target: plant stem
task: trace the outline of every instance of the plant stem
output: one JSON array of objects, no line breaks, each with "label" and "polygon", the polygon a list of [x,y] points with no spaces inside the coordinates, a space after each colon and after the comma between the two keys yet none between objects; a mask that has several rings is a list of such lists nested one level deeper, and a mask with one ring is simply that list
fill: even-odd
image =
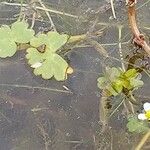
[{"label": "plant stem", "polygon": [[48,11],[47,10],[47,9],[41,0],[38,0],[40,4],[45,10],[45,12],[47,16],[50,21],[51,25],[51,28],[55,31],[57,31],[52,19]]},{"label": "plant stem", "polygon": [[116,19],[116,16],[114,6],[113,1],[115,0],[110,0],[112,12],[114,19]]},{"label": "plant stem", "polygon": [[143,137],[139,143],[138,144],[136,148],[134,149],[137,150],[141,150],[141,149],[146,142],[150,136],[150,129]]},{"label": "plant stem", "polygon": [[72,92],[71,91],[63,90],[55,89],[46,87],[34,86],[26,85],[12,84],[6,84],[0,83],[0,87],[8,87],[21,88],[32,89],[36,89],[49,91],[56,92],[65,93],[72,94]]},{"label": "plant stem", "polygon": [[136,10],[135,8],[136,0],[128,0],[128,13],[129,23],[131,27],[131,30],[134,36],[133,42],[138,46],[144,49],[146,53],[150,56],[150,47],[145,40],[145,38],[143,34],[141,34],[138,28],[136,20]]},{"label": "plant stem", "polygon": [[[41,7],[37,6],[36,7],[35,9],[46,11],[57,14],[66,16],[74,18],[78,18],[78,16],[67,13],[55,10]],[[5,2],[1,2],[1,4],[13,6],[22,6],[26,7],[28,5],[26,4],[22,4],[22,5],[18,3],[11,3]]]}]

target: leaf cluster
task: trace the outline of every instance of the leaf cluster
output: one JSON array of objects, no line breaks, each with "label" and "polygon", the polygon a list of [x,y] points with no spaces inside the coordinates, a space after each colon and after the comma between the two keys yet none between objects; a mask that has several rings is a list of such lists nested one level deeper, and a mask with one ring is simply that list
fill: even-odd
[{"label": "leaf cluster", "polygon": [[[68,39],[68,35],[64,34],[60,35],[59,33],[50,31],[46,34],[40,34],[31,39],[30,44],[33,47],[28,48],[26,57],[28,60],[29,66],[30,64],[33,69],[34,67],[34,74],[36,75],[40,75],[45,79],[49,79],[53,77],[54,76],[56,80],[61,81],[61,80],[65,80],[67,77],[67,68],[69,67],[67,63],[61,56],[56,53],[58,49],[62,47],[67,41]],[[41,46],[41,49],[43,45],[42,53],[39,49]]]},{"label": "leaf cluster", "polygon": [[130,69],[124,72],[121,68],[116,68],[114,67],[110,68],[106,68],[106,72],[104,76],[103,77],[99,77],[97,81],[99,82],[97,84],[99,88],[104,90],[108,92],[110,96],[112,95],[116,96],[122,92],[124,88],[128,90],[132,90],[142,86],[143,85],[143,81],[141,81],[141,76],[137,71],[136,69]]},{"label": "leaf cluster", "polygon": [[20,44],[27,43],[33,38],[35,33],[34,30],[30,29],[28,29],[28,24],[24,21],[18,21],[14,23],[9,27],[10,26],[6,25],[1,26],[0,31],[0,57],[3,58],[10,57],[14,55],[16,53],[17,49],[17,45]]},{"label": "leaf cluster", "polygon": [[29,43],[29,48],[28,46],[27,51],[26,58],[28,59],[28,63],[34,70],[34,74],[36,75],[40,75],[45,79],[49,79],[53,77],[57,80],[60,81],[65,80],[67,77],[67,73],[71,73],[73,72],[72,68],[68,66],[68,64],[61,56],[57,54],[57,52],[68,40],[68,35],[64,34],[60,34],[56,32],[51,31],[46,34],[42,34],[35,35],[34,29],[30,29],[28,23],[24,21],[16,21],[18,22],[14,22],[11,26],[5,25],[1,26],[0,29],[0,57],[3,58],[9,57],[13,56],[16,52],[19,45]]}]

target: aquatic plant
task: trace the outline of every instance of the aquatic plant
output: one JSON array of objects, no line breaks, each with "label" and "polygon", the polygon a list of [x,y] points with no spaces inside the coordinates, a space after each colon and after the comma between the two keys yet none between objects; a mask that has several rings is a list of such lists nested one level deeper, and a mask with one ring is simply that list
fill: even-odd
[{"label": "aquatic plant", "polygon": [[[91,30],[84,34],[72,36],[62,33],[57,32],[56,28],[52,20],[50,15],[47,13],[47,9],[41,4],[47,15],[51,24],[52,30],[45,33],[37,33],[36,35],[33,29],[35,18],[33,17],[31,26],[29,28],[29,25],[25,19],[20,17],[17,21],[11,24],[10,26],[6,25],[1,26],[0,31],[0,57],[5,58],[14,56],[17,51],[21,49],[26,50],[26,58],[29,66],[33,69],[33,73],[37,76],[40,75],[44,79],[50,79],[54,77],[57,81],[63,81],[67,79],[67,75],[73,73],[73,70],[66,60],[63,54],[65,53],[64,47],[70,45],[71,49],[74,43],[79,43],[77,42],[83,41],[92,46],[105,58],[112,58],[109,53],[105,50],[101,44],[97,42],[94,38],[90,38],[94,35],[95,37],[99,36],[97,31],[92,30],[97,23],[96,20]],[[148,120],[150,120],[150,108],[148,103],[144,103],[144,111],[139,114],[135,113],[132,104],[137,103],[133,96],[132,92],[143,86],[144,83],[141,79],[142,75],[140,73],[143,69],[140,70],[134,66],[135,61],[132,56],[132,60],[128,62],[128,66],[126,69],[124,65],[122,65],[122,68],[117,67],[106,67],[106,71],[103,76],[101,76],[97,79],[97,83],[98,87],[102,90],[102,94],[101,105],[104,101],[109,102],[107,106],[108,109],[111,108],[112,97],[114,97],[122,94],[129,99],[129,103],[132,107],[132,114],[128,115],[127,123],[127,127],[129,132],[143,133],[149,131],[149,125]],[[135,16],[135,0],[128,0],[128,12],[129,22],[131,26],[131,30],[134,36],[133,43],[137,46],[144,49],[150,56],[150,50],[149,46],[146,41],[144,36],[139,32]],[[105,115],[107,115],[105,112],[101,113],[100,110],[105,111],[106,106],[99,107],[100,117],[103,124],[107,125],[108,121],[105,121]],[[118,25],[119,37],[119,51],[121,55],[121,35],[122,25]],[[115,110],[114,109],[109,117],[113,115],[114,113],[124,101],[122,101]],[[120,59],[121,63],[124,64],[123,59]],[[77,18],[78,16],[71,15],[72,17]],[[70,14],[62,13],[68,16]],[[104,119],[100,116],[104,115]],[[113,18],[116,18],[115,13]],[[27,6],[26,4],[23,6]]]},{"label": "aquatic plant", "polygon": [[122,92],[123,92],[124,88],[128,90],[134,90],[142,86],[143,85],[143,81],[141,79],[141,74],[136,71],[138,70],[134,69],[130,69],[126,71],[124,71],[120,68],[114,68],[116,67],[108,68],[107,66],[105,76],[101,77],[98,78],[98,84],[97,84],[99,88],[104,90],[107,91],[108,95],[111,96],[111,95],[116,96]]},{"label": "aquatic plant", "polygon": [[6,25],[2,26],[0,29],[0,56],[1,58],[12,57],[17,51],[20,45],[27,44],[29,44],[25,46],[27,51],[26,58],[28,59],[28,63],[33,69],[34,67],[34,74],[37,75],[41,75],[43,79],[49,79],[53,77],[54,76],[56,80],[61,81],[66,79],[67,77],[67,73],[72,73],[73,71],[66,61],[58,54],[57,55],[57,50],[61,48],[64,44],[66,44],[69,38],[70,37],[66,34],[60,34],[57,32],[52,31],[47,33],[48,34],[41,34],[35,35],[35,33],[33,29],[29,29],[28,26],[29,26],[27,22],[23,21],[16,21],[10,27]]},{"label": "aquatic plant", "polygon": [[141,133],[145,133],[146,132],[150,129],[149,126],[148,122],[147,121],[143,121],[139,120],[136,114],[132,115],[134,114],[128,116],[128,120],[127,127],[129,132]]}]

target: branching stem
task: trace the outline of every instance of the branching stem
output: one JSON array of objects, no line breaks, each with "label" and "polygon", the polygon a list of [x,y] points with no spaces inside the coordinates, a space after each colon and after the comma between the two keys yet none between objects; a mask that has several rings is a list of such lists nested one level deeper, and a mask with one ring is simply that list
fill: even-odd
[{"label": "branching stem", "polygon": [[131,30],[133,34],[134,38],[133,40],[134,44],[144,49],[146,53],[150,56],[150,47],[145,40],[145,38],[143,34],[141,34],[138,28],[138,26],[136,20],[136,10],[135,8],[136,0],[128,0],[128,5],[127,3],[128,7],[128,13],[129,23],[131,27]]}]

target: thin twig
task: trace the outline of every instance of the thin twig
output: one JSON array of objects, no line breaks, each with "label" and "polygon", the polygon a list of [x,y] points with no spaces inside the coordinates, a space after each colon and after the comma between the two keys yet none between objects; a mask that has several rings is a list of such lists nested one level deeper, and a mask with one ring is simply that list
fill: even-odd
[{"label": "thin twig", "polygon": [[36,86],[38,87],[35,86],[25,85],[11,84],[6,84],[0,83],[0,86],[3,87],[8,87],[21,88],[34,89],[47,90],[47,91],[58,92],[72,94],[72,92],[70,91],[55,89],[54,89],[46,87],[40,87]]},{"label": "thin twig", "polygon": [[48,11],[47,10],[47,9],[41,0],[38,0],[40,4],[45,10],[45,12],[47,16],[50,21],[51,25],[51,28],[55,31],[57,31],[53,21]]},{"label": "thin twig", "polygon": [[[41,7],[37,6],[36,5],[35,9],[46,11],[57,14],[66,16],[74,18],[76,18],[77,20],[78,16],[67,13],[55,10]],[[1,4],[13,6],[17,6],[21,7],[21,4],[19,3],[11,3],[5,2],[1,2]],[[22,6],[26,7],[28,5],[26,4],[22,4]]]},{"label": "thin twig", "polygon": [[121,25],[119,25],[118,28],[119,33],[117,34],[119,34],[118,38],[119,44],[118,42],[119,50],[119,51],[121,62],[122,67],[123,71],[125,71],[125,67],[123,58],[122,47],[121,38],[122,34],[122,30],[123,26]]},{"label": "thin twig", "polygon": [[[119,52],[121,61],[122,68],[124,72],[126,71],[123,57],[122,48],[121,38],[122,34],[122,30],[123,26],[121,25],[119,25],[118,28],[119,34],[118,32],[119,36],[118,34],[118,39],[119,43],[118,44],[119,48]],[[129,111],[129,110],[127,106],[128,105],[132,106],[131,107],[132,113],[134,112],[133,106],[129,101],[127,102],[124,101],[123,103],[125,110],[126,108],[127,115]]]},{"label": "thin twig", "polygon": [[135,149],[136,150],[141,150],[141,149],[146,142],[150,136],[150,129],[143,137]]},{"label": "thin twig", "polygon": [[32,29],[34,27],[36,14],[35,11],[32,16],[32,23],[30,28]]},{"label": "thin twig", "polygon": [[112,12],[114,19],[116,19],[116,15],[114,7],[114,3],[112,2],[115,0],[110,0]]},{"label": "thin twig", "polygon": [[124,97],[123,99],[119,104],[112,112],[109,116],[108,118],[111,118],[114,114],[124,102]]}]

